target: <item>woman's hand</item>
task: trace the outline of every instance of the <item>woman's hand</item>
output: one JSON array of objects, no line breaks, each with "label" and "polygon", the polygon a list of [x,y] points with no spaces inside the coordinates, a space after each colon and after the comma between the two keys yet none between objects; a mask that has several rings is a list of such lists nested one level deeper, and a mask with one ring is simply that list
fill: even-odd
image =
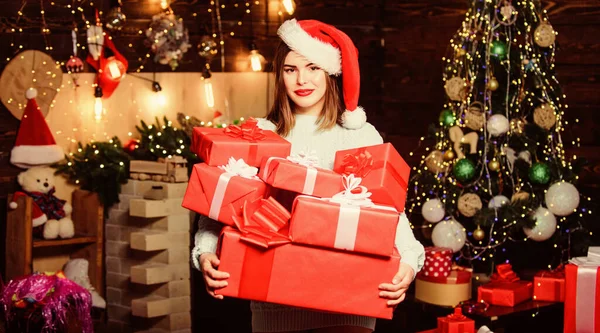
[{"label": "woman's hand", "polygon": [[384,283],[379,286],[380,291],[379,296],[383,298],[389,299],[387,303],[388,307],[395,307],[405,299],[405,294],[407,290],[412,282],[414,276],[414,272],[413,268],[409,265],[405,263],[400,263],[399,271],[394,277],[391,284],[389,283]]},{"label": "woman's hand", "polygon": [[200,263],[200,267],[203,274],[204,279],[207,292],[213,297],[217,299],[223,299],[223,295],[216,295],[215,292],[218,289],[225,288],[228,284],[226,280],[230,275],[225,272],[219,271],[218,268],[220,261],[216,254],[210,253],[202,253],[199,259]]}]

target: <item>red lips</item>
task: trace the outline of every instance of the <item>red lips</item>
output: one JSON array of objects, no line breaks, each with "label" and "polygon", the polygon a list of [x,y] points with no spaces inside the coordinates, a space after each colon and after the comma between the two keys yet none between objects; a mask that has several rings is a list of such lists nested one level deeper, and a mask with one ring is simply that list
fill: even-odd
[{"label": "red lips", "polygon": [[309,95],[315,90],[313,89],[300,89],[302,90],[298,90],[294,91],[295,94],[299,96],[304,97]]}]

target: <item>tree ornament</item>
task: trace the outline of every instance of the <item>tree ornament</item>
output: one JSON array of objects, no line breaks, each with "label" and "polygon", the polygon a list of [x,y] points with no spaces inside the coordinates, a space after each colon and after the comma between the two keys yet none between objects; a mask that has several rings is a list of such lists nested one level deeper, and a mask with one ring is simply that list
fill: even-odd
[{"label": "tree ornament", "polygon": [[487,84],[487,88],[492,91],[496,91],[498,89],[499,85],[499,83],[495,77],[491,77]]},{"label": "tree ornament", "polygon": [[133,153],[135,149],[139,147],[139,140],[133,139],[128,140],[123,146],[123,150],[129,154],[131,154]]},{"label": "tree ornament", "polygon": [[462,144],[468,144],[470,148],[469,153],[474,155],[477,151],[478,134],[476,132],[472,132],[464,135],[460,127],[458,126],[454,126],[449,129],[449,135],[450,139],[454,144],[454,149],[458,158],[460,159],[466,157],[462,150]]},{"label": "tree ornament", "polygon": [[175,16],[173,12],[169,10],[153,16],[149,28],[145,31],[146,39],[146,43],[150,45],[150,49],[154,54],[154,61],[161,64],[170,66],[172,70],[176,69],[190,47],[188,30],[185,28],[183,20]]},{"label": "tree ornament", "polygon": [[513,6],[508,1],[504,1],[502,6],[499,10],[495,11],[495,15],[496,21],[503,25],[508,26],[509,26],[515,23],[517,19],[517,12]]},{"label": "tree ornament", "polygon": [[483,231],[479,225],[478,225],[476,230],[473,233],[473,238],[476,240],[480,241],[484,239],[485,235],[484,229]]},{"label": "tree ornament", "polygon": [[550,24],[546,22],[542,22],[535,30],[534,35],[534,39],[536,44],[541,47],[545,48],[555,44],[556,34],[553,28]]},{"label": "tree ornament", "polygon": [[533,228],[529,228],[525,227],[523,229],[528,238],[539,242],[544,241],[550,238],[554,233],[556,229],[557,224],[555,216],[547,209],[543,207],[539,207],[534,213],[535,225]]},{"label": "tree ornament", "polygon": [[573,213],[579,205],[580,195],[576,187],[568,182],[562,181],[553,184],[550,186],[545,195],[545,202],[547,207],[554,215],[561,216],[567,216]]},{"label": "tree ornament", "polygon": [[482,129],[485,121],[483,113],[483,104],[480,102],[474,102],[469,106],[465,112],[465,125],[469,128],[473,130],[478,131]]},{"label": "tree ornament", "polygon": [[439,173],[444,171],[445,170],[445,166],[443,160],[443,154],[442,152],[438,150],[433,150],[426,158],[425,163],[428,169],[429,170],[433,173]]},{"label": "tree ornament", "polygon": [[467,95],[467,87],[466,83],[464,79],[460,77],[453,77],[447,81],[445,85],[445,89],[446,93],[451,100],[457,101],[461,101],[465,99]]},{"label": "tree ornament", "polygon": [[541,185],[546,184],[550,181],[551,175],[549,166],[543,162],[536,162],[530,167],[529,172],[529,177],[532,182],[536,184],[540,184]]},{"label": "tree ornament", "polygon": [[114,7],[110,9],[105,17],[105,26],[109,31],[117,32],[122,30],[126,22],[126,15],[122,11],[120,5]]},{"label": "tree ornament", "polygon": [[205,59],[210,62],[214,56],[218,53],[218,45],[217,43],[212,37],[208,36],[203,36],[200,42],[197,47],[198,49],[198,54]]},{"label": "tree ornament", "polygon": [[459,160],[454,164],[453,173],[457,180],[463,183],[468,181],[472,179],[475,173],[475,166],[473,162],[468,159],[464,158]]},{"label": "tree ornament", "polygon": [[452,218],[452,219],[440,222],[436,224],[432,232],[432,241],[435,246],[449,248],[453,250],[453,252],[458,252],[464,246],[466,239],[466,233],[464,228],[459,222]]},{"label": "tree ornament", "polygon": [[507,47],[505,43],[499,40],[496,40],[491,43],[490,48],[490,54],[499,59],[502,60],[506,57],[507,49]]},{"label": "tree ornament", "polygon": [[556,122],[556,116],[554,108],[550,104],[546,103],[535,108],[534,113],[534,123],[540,127],[546,130],[550,130],[554,126]]},{"label": "tree ornament", "polygon": [[529,71],[533,69],[535,65],[536,61],[535,59],[523,59],[522,63],[524,67],[525,71]]},{"label": "tree ornament", "polygon": [[466,54],[466,50],[462,48],[458,48],[455,50],[456,54],[457,57],[461,57],[465,55]]},{"label": "tree ornament", "polygon": [[522,191],[520,191],[516,193],[511,197],[511,203],[514,203],[518,201],[524,201],[529,199],[530,195],[528,192]]},{"label": "tree ornament", "polygon": [[467,217],[472,217],[482,208],[482,204],[481,200],[477,194],[473,193],[467,193],[460,196],[458,200],[458,209],[461,214]]},{"label": "tree ornament", "polygon": [[488,204],[488,208],[499,208],[506,204],[510,202],[510,201],[506,196],[502,195],[497,195],[490,199],[490,200]]},{"label": "tree ornament", "polygon": [[440,199],[434,198],[436,199],[429,199],[423,204],[422,209],[422,214],[424,219],[428,222],[432,223],[436,223],[442,220],[445,215],[445,211],[444,206]]},{"label": "tree ornament", "polygon": [[440,114],[439,118],[439,122],[443,124],[446,127],[454,125],[456,119],[452,110],[448,109],[444,109]]},{"label": "tree ornament", "polygon": [[491,170],[496,172],[500,170],[500,165],[499,161],[494,158],[488,164],[488,168]]},{"label": "tree ornament", "polygon": [[487,125],[487,130],[489,134],[495,137],[500,136],[508,132],[509,128],[509,122],[507,118],[503,115],[499,114],[495,114],[488,118]]},{"label": "tree ornament", "polygon": [[454,152],[450,149],[446,151],[445,151],[443,155],[444,162],[445,161],[452,161],[455,157],[456,156]]}]

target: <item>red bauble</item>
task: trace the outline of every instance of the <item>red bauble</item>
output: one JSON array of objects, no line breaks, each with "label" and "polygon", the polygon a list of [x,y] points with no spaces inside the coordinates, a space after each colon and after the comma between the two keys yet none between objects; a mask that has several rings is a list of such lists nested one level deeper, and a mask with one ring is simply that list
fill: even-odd
[{"label": "red bauble", "polygon": [[130,139],[130,140],[126,142],[123,146],[124,151],[130,154],[138,147],[139,143],[139,141],[134,139]]}]

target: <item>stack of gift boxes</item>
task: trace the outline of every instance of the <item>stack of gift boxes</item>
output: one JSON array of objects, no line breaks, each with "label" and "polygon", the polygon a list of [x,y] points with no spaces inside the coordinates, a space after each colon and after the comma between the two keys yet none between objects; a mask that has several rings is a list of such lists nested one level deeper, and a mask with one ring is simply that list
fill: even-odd
[{"label": "stack of gift boxes", "polygon": [[409,171],[409,167],[389,143],[337,152],[333,171],[319,167],[317,159],[311,154],[290,154],[291,145],[273,132],[259,129],[253,119],[240,126],[231,126],[224,129],[194,128],[192,149],[205,162],[194,165],[183,204],[187,208],[227,225],[222,231],[217,251],[220,258],[219,270],[230,273],[227,287],[217,291],[221,295],[325,311],[391,319],[393,311],[385,299],[379,297],[378,286],[395,275],[399,267],[400,257],[394,245],[399,215],[404,209]]}]

